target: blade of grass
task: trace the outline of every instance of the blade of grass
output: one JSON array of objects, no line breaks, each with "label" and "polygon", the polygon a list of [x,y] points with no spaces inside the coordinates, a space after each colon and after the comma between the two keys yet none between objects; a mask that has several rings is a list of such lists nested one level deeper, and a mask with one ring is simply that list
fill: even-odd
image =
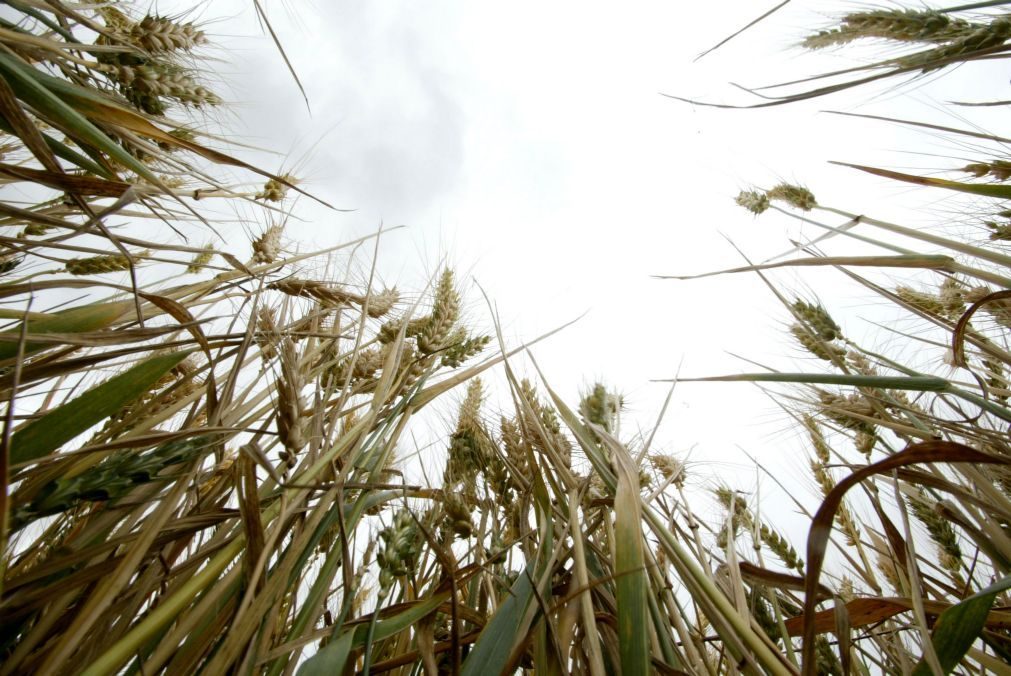
[{"label": "blade of grass", "polygon": [[618,478],[614,501],[614,512],[616,597],[618,621],[619,652],[622,675],[647,674],[651,669],[648,623],[647,585],[641,524],[639,471],[625,447],[599,426],[591,424],[591,428],[603,441],[610,454]]},{"label": "blade of grass", "polygon": [[[318,676],[342,673],[352,649],[365,645],[369,630],[369,624],[359,624],[334,641],[302,665],[297,672],[297,676]],[[409,608],[387,619],[377,622],[374,629],[373,640],[382,640],[405,630],[439,608],[448,596],[448,592],[444,592],[432,598],[412,604]]]},{"label": "blade of grass", "polygon": [[118,411],[123,406],[149,390],[157,380],[188,356],[189,352],[179,352],[153,357],[91,389],[79,397],[49,412],[15,433],[11,440],[10,458],[12,465],[23,464],[48,454],[107,417]]},{"label": "blade of grass", "polygon": [[[959,663],[972,645],[980,636],[985,626],[990,624],[991,615],[990,610],[998,594],[1011,589],[1011,576],[1005,578],[944,611],[937,620],[932,635],[932,643],[945,673],[950,673]],[[929,676],[933,672],[922,659],[913,670],[913,676]]]},{"label": "blade of grass", "polygon": [[807,566],[805,592],[802,661],[804,676],[812,676],[815,672],[815,607],[821,572],[836,513],[847,491],[874,475],[887,472],[912,464],[939,462],[966,462],[978,464],[1007,464],[1007,460],[975,450],[959,443],[947,441],[928,441],[910,445],[905,449],[885,459],[854,472],[838,483],[827,496],[813,518],[809,533],[807,549]]},{"label": "blade of grass", "polygon": [[160,179],[145,166],[116,143],[107,135],[92,124],[87,118],[69,105],[45,85],[57,82],[60,88],[71,85],[20,63],[8,54],[0,53],[0,72],[7,80],[18,97],[46,116],[52,124],[58,125],[75,139],[100,150],[114,160],[149,181],[154,185],[161,185]]},{"label": "blade of grass", "polygon": [[857,169],[878,176],[929,187],[938,187],[985,197],[992,197],[1000,199],[1011,199],[1011,186],[996,184],[985,184],[965,183],[943,179],[913,175],[894,171],[835,161],[831,164]]},{"label": "blade of grass", "polygon": [[461,676],[479,676],[486,673],[500,673],[508,661],[516,644],[526,632],[523,626],[523,620],[533,600],[533,588],[532,579],[536,573],[532,560],[510,588],[507,598],[501,603],[493,617],[484,628],[462,666]]},{"label": "blade of grass", "polygon": [[[20,326],[6,330],[6,334],[19,334],[23,329],[28,334],[67,334],[92,332],[108,327],[132,309],[134,303],[126,301],[92,304],[38,317],[30,317],[27,322],[27,326]],[[17,353],[18,343],[0,341],[0,360],[9,359]],[[51,344],[27,341],[24,347],[25,354],[30,354],[45,348]]]},{"label": "blade of grass", "polygon": [[726,274],[794,267],[853,266],[880,268],[908,268],[929,269],[952,272],[957,264],[950,256],[913,254],[896,256],[848,256],[808,258],[739,267],[694,275],[654,275],[658,279],[690,280]]}]

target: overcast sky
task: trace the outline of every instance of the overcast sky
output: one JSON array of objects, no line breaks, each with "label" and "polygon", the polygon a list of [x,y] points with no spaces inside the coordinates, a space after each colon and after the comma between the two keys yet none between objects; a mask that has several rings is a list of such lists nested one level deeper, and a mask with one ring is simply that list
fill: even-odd
[{"label": "overcast sky", "polygon": [[[925,153],[953,153],[938,140],[892,125],[821,114],[827,107],[954,122],[932,107],[943,98],[927,80],[769,110],[725,111],[691,106],[660,95],[667,93],[724,102],[752,101],[728,82],[756,86],[849,66],[881,52],[809,54],[794,46],[806,33],[826,26],[845,3],[797,2],[698,63],[694,57],[761,13],[770,3],[582,2],[369,2],[269,3],[270,18],[307,90],[311,113],[253,14],[251,1],[206,4],[205,19],[227,10],[233,15],[206,28],[226,59],[221,90],[235,111],[234,125],[243,139],[283,153],[266,168],[296,171],[307,189],[351,213],[328,212],[303,201],[297,212],[306,222],[288,229],[290,247],[324,246],[375,230],[380,224],[408,226],[384,239],[379,266],[385,282],[413,288],[446,259],[470,285],[476,280],[495,302],[509,340],[527,340],[585,312],[580,323],[534,350],[552,385],[575,404],[580,388],[599,378],[625,394],[629,408],[625,429],[653,419],[667,390],[648,380],[683,375],[705,375],[754,370],[730,352],[764,363],[814,368],[784,334],[787,314],[753,275],[688,282],[654,280],[651,275],[699,272],[742,264],[727,238],[758,260],[784,250],[799,226],[773,213],[756,220],[732,203],[739,189],[788,181],[808,184],[821,202],[887,218],[901,218],[910,190],[826,163],[831,159],[886,166],[953,167],[959,162],[899,153],[914,145]],[[742,385],[682,385],[658,441],[662,449],[681,453],[697,443],[693,458],[716,464],[742,460],[734,447],[741,444],[773,465],[803,446],[781,412],[755,388]],[[864,330],[861,318],[875,313],[830,272],[778,277],[806,297],[822,296],[857,339]],[[471,286],[471,316],[486,323],[489,312]],[[959,96],[953,77],[944,95]]]}]

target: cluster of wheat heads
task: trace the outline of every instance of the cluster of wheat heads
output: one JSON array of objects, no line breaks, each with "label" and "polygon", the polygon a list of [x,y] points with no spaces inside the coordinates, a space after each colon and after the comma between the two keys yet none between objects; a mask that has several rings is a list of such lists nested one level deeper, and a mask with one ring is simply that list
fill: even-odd
[{"label": "cluster of wheat heads", "polygon": [[[860,167],[883,177],[968,194],[979,225],[944,235],[822,205],[806,187],[787,184],[742,192],[737,203],[757,214],[772,210],[825,230],[825,236],[797,247],[789,260],[736,270],[763,276],[791,315],[790,334],[826,368],[805,373],[770,372],[711,379],[799,385],[781,399],[810,445],[807,467],[821,495],[810,511],[810,531],[801,553],[768,517],[768,505],[754,504],[726,486],[713,491],[726,516],[714,522],[695,506],[683,460],[654,452],[650,437],[623,439],[615,422],[620,400],[598,385],[573,409],[544,384],[542,393],[507,370],[516,411],[494,422],[476,414],[481,391],[474,384],[462,406],[443,476],[445,497],[438,507],[418,504],[383,533],[379,598],[397,608],[418,591],[418,577],[452,601],[418,630],[410,657],[374,640],[381,625],[373,615],[356,637],[347,631],[317,656],[318,664],[345,664],[357,645],[368,657],[357,665],[375,670],[419,661],[428,673],[511,673],[521,668],[540,673],[892,673],[1005,672],[1011,660],[1007,596],[1011,514],[1008,385],[1008,235],[1006,139],[974,130],[932,126],[930,130],[972,143],[980,158],[952,166],[960,181]],[[834,36],[805,46],[885,39],[921,50],[864,67],[871,74],[836,73],[842,83],[788,94],[758,105],[775,105],[826,94],[884,77],[932,73],[952,64],[1004,56],[1006,16],[961,10],[858,11],[845,17]],[[913,320],[881,348],[858,344],[817,300],[793,297],[774,286],[767,268],[833,267]],[[857,255],[827,255],[822,249],[849,240],[862,244]]]},{"label": "cluster of wheat heads", "polygon": [[[932,201],[916,222],[934,221],[945,234],[821,204],[807,187],[785,184],[740,192],[736,203],[754,214],[774,213],[797,220],[818,233],[771,262],[724,271],[760,275],[790,313],[790,335],[824,368],[805,373],[763,372],[711,379],[793,384],[799,388],[777,395],[808,440],[810,471],[823,500],[813,514],[801,576],[745,580],[739,595],[773,600],[762,626],[804,673],[892,673],[1007,672],[1011,663],[1011,615],[1007,590],[1011,588],[1011,491],[1009,344],[1011,283],[1008,226],[1008,139],[966,123],[950,127],[904,119],[878,118],[931,131],[974,159],[950,161],[945,177],[916,175],[860,165],[853,168],[954,198],[960,225],[950,227],[950,207]],[[836,26],[804,39],[806,49],[887,45],[896,56],[809,80],[762,88],[760,106],[778,105],[829,94],[884,78],[941,73],[954,64],[1007,58],[1011,16],[995,2],[940,9],[862,9],[843,16]],[[879,347],[852,339],[820,303],[784,292],[771,277],[773,268],[829,267],[866,289],[878,305],[892,305],[895,313]],[[759,525],[753,525],[744,499],[727,490],[718,496],[741,531],[750,531],[756,549],[772,547]],[[1001,90],[977,75],[978,106],[1006,106]],[[973,106],[950,104],[953,119],[971,115]],[[846,252],[846,242],[859,247],[858,253]]]},{"label": "cluster of wheat heads", "polygon": [[[446,270],[409,302],[392,289],[332,281],[360,241],[314,255],[286,256],[282,228],[292,177],[266,174],[214,148],[218,140],[201,128],[221,101],[202,80],[203,33],[185,18],[148,15],[119,6],[17,1],[0,20],[0,110],[3,244],[0,386],[5,394],[0,673],[517,673],[926,673],[1007,668],[1009,615],[1002,608],[1011,556],[1007,427],[1009,284],[1006,139],[966,129],[935,129],[973,143],[980,153],[957,181],[873,169],[878,175],[973,196],[987,238],[944,236],[819,205],[812,191],[788,184],[741,194],[742,207],[802,217],[837,242],[846,237],[885,249],[880,256],[824,256],[814,241],[792,265],[833,266],[929,327],[901,337],[937,360],[906,365],[902,354],[859,346],[817,301],[783,297],[795,339],[827,366],[821,373],[754,373],[738,379],[802,384],[807,389],[790,410],[810,441],[810,470],[823,495],[802,554],[757,506],[727,487],[713,491],[726,518],[705,519],[683,460],[656,452],[651,435],[623,439],[618,423],[620,398],[597,385],[573,408],[551,389],[504,371],[514,405],[507,414],[488,415],[478,373],[505,354],[463,369],[489,342],[462,325],[457,280]],[[937,71],[953,63],[1004,56],[1008,20],[996,12],[859,11],[804,44],[812,49],[885,39],[920,50],[870,65],[853,79],[763,103],[806,99],[881,77]],[[436,487],[406,482],[397,462],[417,410],[463,383],[466,389]],[[258,206],[266,220],[246,257],[187,241],[213,241],[217,224],[202,211],[206,198]],[[930,270],[934,281],[884,285],[879,270]],[[224,170],[260,173],[249,188],[214,178]]]},{"label": "cluster of wheat heads", "polygon": [[[589,672],[718,671],[738,667],[783,672],[784,659],[727,592],[726,570],[707,553],[706,527],[686,506],[683,467],[674,459],[616,439],[618,400],[598,386],[574,413],[557,397],[507,373],[516,409],[493,423],[484,418],[477,374],[500,357],[461,370],[489,341],[463,326],[456,278],[443,270],[424,293],[403,301],[396,290],[332,281],[361,241],[313,255],[286,256],[283,229],[292,177],[268,174],[217,149],[212,111],[223,102],[204,82],[206,37],[187,17],[157,17],[119,4],[8,2],[0,30],[0,123],[4,132],[2,223],[0,385],[5,395],[0,533],[0,673],[399,673]],[[447,449],[441,487],[408,484],[397,468],[416,411],[466,381],[471,381]],[[247,256],[215,247],[219,223],[204,206],[215,199],[266,218]],[[253,184],[221,179],[225,171],[260,174]],[[647,456],[654,472],[637,469]]]},{"label": "cluster of wheat heads", "polygon": [[[158,15],[120,4],[7,2],[0,23],[0,181],[4,186],[0,206],[1,388],[4,399],[0,509],[0,673],[270,673],[290,672],[323,627],[358,619],[355,591],[369,556],[360,543],[374,534],[370,516],[425,490],[403,486],[394,468],[396,448],[415,411],[482,367],[447,375],[481,352],[487,341],[462,326],[458,282],[448,269],[413,297],[373,286],[367,267],[354,258],[371,237],[312,254],[286,255],[283,228],[295,179],[265,172],[220,150],[213,109],[223,103],[207,84],[206,34],[186,17]],[[247,253],[219,245],[219,230],[232,226],[206,206],[231,206],[257,235]]]},{"label": "cluster of wheat heads", "polygon": [[[458,285],[451,271],[441,272],[426,292],[404,302],[395,290],[331,281],[359,241],[316,255],[286,256],[282,229],[292,177],[266,174],[216,149],[217,139],[205,129],[221,100],[202,81],[204,34],[184,17],[146,15],[121,5],[9,2],[0,30],[0,122],[3,126],[2,277],[4,419],[0,607],[0,673],[322,673],[411,671],[493,673],[517,670],[645,673],[675,664],[703,672],[725,663],[776,664],[779,659],[694,560],[702,541],[686,549],[672,530],[676,508],[663,497],[659,511],[647,505],[635,461],[611,434],[616,401],[599,388],[578,415],[510,375],[517,410],[491,426],[482,417],[480,384],[472,380],[449,443],[441,488],[405,483],[395,461],[417,411],[497,359],[448,374],[478,354],[488,341],[462,326]],[[213,199],[262,210],[267,220],[245,257],[210,244],[222,227],[204,208]],[[727,638],[727,650],[709,650],[699,614],[685,610],[654,558],[673,561],[707,609],[705,622]],[[683,485],[675,460],[655,455],[654,491],[679,491]],[[216,178],[222,170],[261,173],[251,188]],[[656,542],[642,537],[642,519],[660,534]]]},{"label": "cluster of wheat heads", "polygon": [[[820,303],[779,293],[792,318],[790,334],[827,367],[821,372],[748,374],[727,379],[798,384],[806,389],[787,406],[810,443],[809,470],[822,495],[812,514],[806,550],[800,553],[758,506],[724,486],[713,491],[726,516],[712,523],[695,511],[684,461],[654,451],[651,435],[623,439],[616,421],[621,400],[602,386],[595,387],[572,408],[546,384],[534,385],[505,368],[515,407],[506,415],[483,414],[481,384],[471,382],[448,446],[440,490],[415,494],[381,517],[382,528],[363,553],[379,570],[365,574],[374,587],[360,602],[348,601],[320,632],[322,648],[302,666],[304,675],[355,669],[362,673],[623,673],[937,673],[1007,669],[1009,613],[1003,610],[1009,561],[1008,426],[1008,257],[1001,248],[1007,232],[1005,139],[968,129],[932,129],[973,140],[982,156],[961,170],[978,181],[917,177],[873,169],[878,175],[971,194],[988,212],[982,219],[989,237],[944,236],[820,205],[811,190],[788,184],[743,192],[737,201],[757,214],[772,209],[825,228],[828,236],[883,248],[881,255],[826,256],[826,240],[806,243],[790,261],[740,269],[758,275],[772,267],[832,266],[928,326],[899,336],[921,358],[907,362],[911,349],[873,350],[852,340]],[[861,10],[805,44],[813,49],[865,40],[890,40],[918,51],[831,76],[843,81],[759,103],[776,105],[834,92],[880,78],[934,72],[956,63],[1003,57],[1008,32],[1003,14],[965,11]],[[881,273],[912,270],[935,274],[933,289],[914,281],[885,287]]]}]

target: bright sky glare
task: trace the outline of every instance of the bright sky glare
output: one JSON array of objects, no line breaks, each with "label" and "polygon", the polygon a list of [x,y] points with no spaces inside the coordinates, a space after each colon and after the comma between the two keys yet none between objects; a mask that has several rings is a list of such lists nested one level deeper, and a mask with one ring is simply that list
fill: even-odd
[{"label": "bright sky glare", "polygon": [[[243,139],[284,154],[256,161],[302,176],[308,190],[353,213],[332,213],[303,201],[287,234],[292,249],[325,246],[384,227],[407,225],[384,239],[378,265],[384,282],[411,288],[446,261],[487,293],[497,307],[508,340],[528,340],[584,313],[578,324],[533,351],[551,384],[574,404],[581,389],[598,379],[627,396],[625,431],[652,423],[667,389],[650,381],[675,375],[707,375],[755,370],[730,352],[767,364],[812,366],[785,336],[786,312],[755,276],[733,276],[686,282],[651,279],[651,275],[702,272],[744,264],[727,239],[758,260],[783,251],[800,229],[797,223],[770,213],[756,220],[732,203],[739,189],[787,181],[808,184],[821,202],[897,220],[909,198],[903,187],[826,163],[833,159],[880,166],[952,168],[958,161],[896,153],[914,146],[926,153],[953,154],[923,135],[888,124],[827,115],[820,109],[853,110],[954,122],[931,108],[945,96],[958,97],[958,78],[947,78],[943,94],[932,89],[932,79],[767,110],[726,111],[697,107],[661,96],[668,93],[724,102],[755,102],[728,82],[757,86],[851,66],[883,52],[808,54],[793,45],[855,4],[796,2],[697,63],[693,58],[775,3],[571,2],[344,2],[269,6],[270,19],[308,92],[311,114],[275,50],[256,24],[251,2],[208,4],[207,19],[229,9],[234,15],[207,28],[230,61],[223,83]],[[694,460],[740,463],[739,444],[774,465],[801,447],[781,412],[757,389],[742,385],[680,385],[657,442],[667,451],[682,452],[695,444]],[[841,288],[838,275],[806,272],[802,277],[778,277],[808,298],[817,293],[853,334],[862,331],[860,317],[875,313]],[[489,312],[473,288],[471,314],[487,324]]]}]

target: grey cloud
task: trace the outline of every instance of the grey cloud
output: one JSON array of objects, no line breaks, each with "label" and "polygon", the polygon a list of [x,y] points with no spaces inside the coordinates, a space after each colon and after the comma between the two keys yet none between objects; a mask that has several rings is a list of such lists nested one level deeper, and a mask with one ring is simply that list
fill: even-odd
[{"label": "grey cloud", "polygon": [[439,51],[428,44],[424,26],[414,23],[410,15],[386,15],[378,5],[367,4],[356,8],[360,13],[349,14],[345,4],[341,17],[321,16],[321,24],[337,27],[327,38],[315,61],[311,98],[315,117],[326,117],[326,125],[337,125],[316,163],[325,163],[323,170],[346,206],[356,207],[366,216],[381,215],[400,221],[421,215],[459,182],[464,158],[463,141],[466,121],[446,64],[439,62]]}]

